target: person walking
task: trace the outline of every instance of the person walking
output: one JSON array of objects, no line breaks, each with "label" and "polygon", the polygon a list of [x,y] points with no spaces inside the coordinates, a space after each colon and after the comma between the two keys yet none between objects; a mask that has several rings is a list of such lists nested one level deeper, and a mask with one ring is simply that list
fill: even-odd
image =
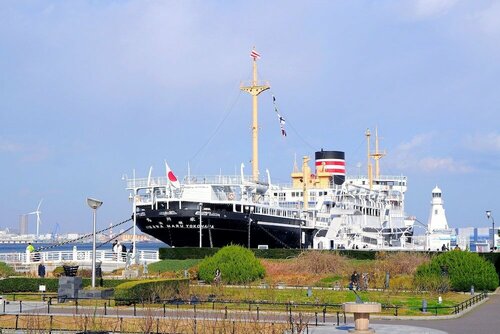
[{"label": "person walking", "polygon": [[27,248],[26,246],[26,250],[27,256],[28,256],[30,261],[33,260],[33,253],[35,250],[35,249],[31,242],[29,242]]},{"label": "person walking", "polygon": [[114,240],[112,244],[113,260],[116,260],[117,258],[117,242],[118,244],[117,240]]},{"label": "person walking", "polygon": [[354,271],[352,275],[351,274],[350,287],[351,289],[355,289],[358,290],[359,286],[359,273],[358,275],[357,271]]}]

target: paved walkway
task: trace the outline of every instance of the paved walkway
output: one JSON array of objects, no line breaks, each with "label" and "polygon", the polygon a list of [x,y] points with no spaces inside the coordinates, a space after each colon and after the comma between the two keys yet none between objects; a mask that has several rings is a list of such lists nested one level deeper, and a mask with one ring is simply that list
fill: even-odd
[{"label": "paved walkway", "polygon": [[[488,300],[459,318],[453,319],[435,319],[405,320],[394,318],[391,320],[371,319],[370,326],[379,334],[399,333],[416,334],[459,334],[466,333],[483,334],[500,333],[500,294],[491,294]],[[317,327],[313,325],[309,325],[309,333],[318,334],[330,334],[341,333],[346,334],[349,330],[353,328],[352,318],[347,317],[347,325],[336,326],[331,324],[336,320],[332,318],[328,319],[326,324],[321,324]],[[23,313],[39,312],[44,313],[47,311],[47,304],[42,302],[23,302],[22,309]],[[51,308],[51,314],[74,314],[76,310],[72,307],[62,307],[54,304]],[[276,321],[283,320],[283,314],[267,313],[261,313],[261,320]],[[202,318],[208,319],[213,316],[221,318],[221,311],[200,310],[200,315],[203,314]],[[192,310],[181,310],[180,312],[170,309],[167,313],[187,318],[192,317]],[[6,305],[6,313],[19,313],[19,302],[13,302]],[[120,316],[129,317],[133,316],[133,308],[127,308],[120,311]],[[245,315],[252,317],[254,312],[244,312]],[[103,313],[105,309],[99,308],[96,313]],[[80,313],[85,314],[85,308],[81,307]],[[162,310],[157,309],[158,316],[161,316]],[[138,317],[142,311],[138,308]],[[110,310],[110,314],[116,312]]]},{"label": "paved walkway", "polygon": [[470,311],[461,317],[456,319],[438,320],[440,319],[432,320],[371,320],[370,323],[377,324],[393,325],[397,324],[413,326],[423,326],[444,331],[450,334],[464,334],[468,333],[481,334],[487,334],[500,333],[500,294],[491,294],[488,301]]}]

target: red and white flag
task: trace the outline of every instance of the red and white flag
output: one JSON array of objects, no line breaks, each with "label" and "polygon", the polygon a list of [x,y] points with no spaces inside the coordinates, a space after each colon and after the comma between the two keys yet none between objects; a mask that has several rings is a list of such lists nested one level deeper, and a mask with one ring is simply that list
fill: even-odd
[{"label": "red and white flag", "polygon": [[170,183],[174,188],[178,188],[180,187],[180,183],[177,178],[172,171],[166,161],[165,160],[166,174],[168,179]]},{"label": "red and white flag", "polygon": [[261,57],[261,56],[254,48],[251,52],[250,56],[255,60],[260,59]]}]

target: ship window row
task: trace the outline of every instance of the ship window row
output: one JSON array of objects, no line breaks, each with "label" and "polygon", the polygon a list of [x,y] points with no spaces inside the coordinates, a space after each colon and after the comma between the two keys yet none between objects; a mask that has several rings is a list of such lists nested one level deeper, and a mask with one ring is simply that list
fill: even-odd
[{"label": "ship window row", "polygon": [[355,205],[354,208],[354,209],[359,211],[364,215],[375,216],[379,216],[380,214],[380,209],[376,209],[372,208],[363,207]]},{"label": "ship window row", "polygon": [[[325,196],[329,193],[326,191],[319,191],[317,194],[315,191],[311,191],[310,194],[310,196]],[[302,192],[296,191],[298,192],[291,192],[291,197],[303,197],[303,192]],[[274,196],[278,196],[278,193],[274,193]],[[281,197],[281,192],[280,195]],[[283,196],[285,195],[284,193]]]}]

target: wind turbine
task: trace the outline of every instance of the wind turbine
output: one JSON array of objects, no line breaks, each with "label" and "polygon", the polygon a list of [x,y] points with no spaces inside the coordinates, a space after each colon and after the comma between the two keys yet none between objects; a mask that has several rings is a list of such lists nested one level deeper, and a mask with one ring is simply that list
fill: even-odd
[{"label": "wind turbine", "polygon": [[41,223],[40,214],[41,214],[40,207],[43,201],[43,199],[41,199],[36,210],[27,214],[30,215],[36,215],[36,239],[40,238],[39,237],[39,228]]}]

